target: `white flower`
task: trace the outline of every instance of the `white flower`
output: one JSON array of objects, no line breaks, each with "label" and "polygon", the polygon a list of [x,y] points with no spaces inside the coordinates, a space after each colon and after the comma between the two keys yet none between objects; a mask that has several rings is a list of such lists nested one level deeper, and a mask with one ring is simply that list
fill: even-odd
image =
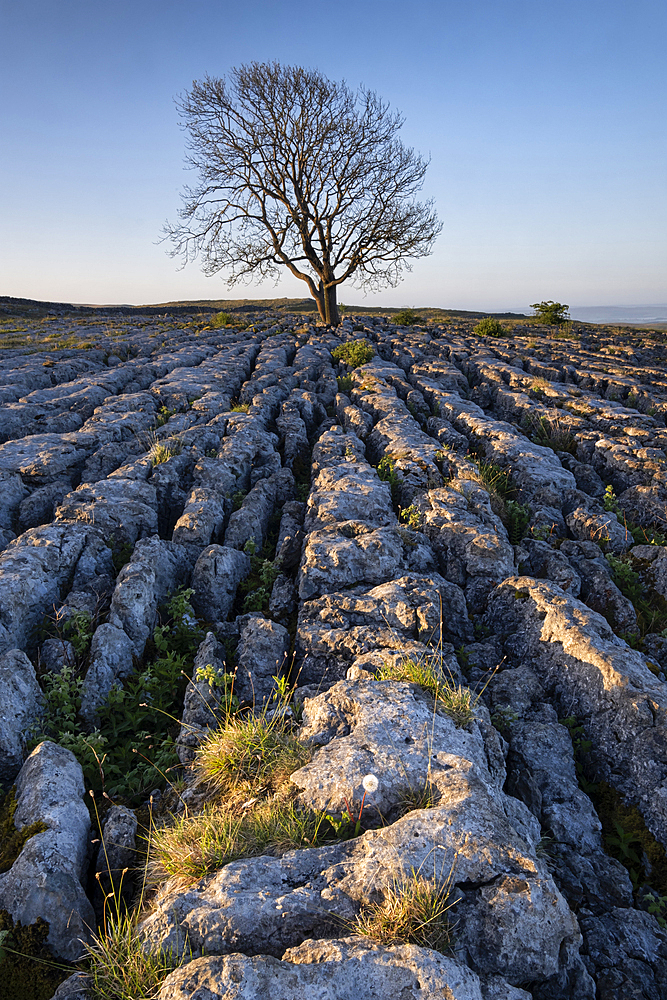
[{"label": "white flower", "polygon": [[377,789],[379,785],[378,778],[374,774],[370,773],[365,775],[362,781],[362,785],[366,793],[374,793]]}]

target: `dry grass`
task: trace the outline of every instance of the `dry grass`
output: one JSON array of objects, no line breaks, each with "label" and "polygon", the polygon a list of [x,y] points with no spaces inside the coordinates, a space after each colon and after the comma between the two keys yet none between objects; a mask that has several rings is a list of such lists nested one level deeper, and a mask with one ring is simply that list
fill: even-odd
[{"label": "dry grass", "polygon": [[397,881],[385,891],[383,902],[365,907],[350,929],[355,933],[369,937],[382,944],[409,943],[446,953],[451,946],[454,928],[447,914],[456,901],[451,899],[452,873],[446,880],[428,879],[413,869],[409,877]]},{"label": "dry grass", "polygon": [[259,784],[265,789],[276,790],[292,773],[310,760],[311,750],[292,735],[290,721],[278,710],[272,718],[268,718],[267,713],[246,716],[230,715],[219,729],[211,731],[198,748],[196,753],[195,768],[200,778],[219,790],[228,793],[240,786],[246,788]]},{"label": "dry grass", "polygon": [[165,879],[181,884],[189,884],[233,860],[268,853],[280,854],[289,849],[317,844],[319,835],[332,830],[324,814],[301,808],[282,790],[290,775],[310,760],[313,751],[293,737],[291,720],[279,709],[270,716],[265,710],[259,715],[229,714],[218,729],[210,732],[197,749],[194,764],[198,778],[220,794],[222,798],[194,816],[186,814],[152,833],[148,864],[149,880],[157,885]]},{"label": "dry grass", "polygon": [[438,804],[440,797],[437,789],[432,783],[429,777],[422,784],[416,785],[406,785],[400,792],[399,804],[401,815],[417,810],[434,808]]},{"label": "dry grass", "polygon": [[298,808],[292,801],[275,798],[256,803],[251,802],[246,810],[226,803],[209,806],[195,816],[181,816],[171,826],[153,831],[147,871],[149,883],[158,885],[168,879],[172,884],[188,885],[234,860],[265,854],[279,855],[288,850],[306,846],[315,846],[322,841],[321,832],[330,830],[324,814]]},{"label": "dry grass", "polygon": [[145,950],[136,932],[139,911],[131,915],[117,913],[114,917],[106,920],[103,934],[94,934],[90,943],[86,944],[87,972],[92,982],[89,991],[96,1000],[155,1000],[167,975],[188,959],[185,954],[182,959],[175,958],[171,952],[152,952]]},{"label": "dry grass", "polygon": [[430,693],[436,702],[437,707],[443,710],[455,723],[457,727],[464,727],[472,723],[475,717],[475,708],[480,696],[475,694],[468,688],[443,675],[441,668],[442,661],[438,654],[416,658],[407,658],[398,664],[385,663],[376,674],[376,680],[392,680],[403,681],[417,684]]},{"label": "dry grass", "polygon": [[152,466],[156,466],[167,461],[172,457],[181,453],[183,448],[182,441],[178,438],[169,438],[162,441],[156,441],[151,447],[149,451],[149,456]]}]

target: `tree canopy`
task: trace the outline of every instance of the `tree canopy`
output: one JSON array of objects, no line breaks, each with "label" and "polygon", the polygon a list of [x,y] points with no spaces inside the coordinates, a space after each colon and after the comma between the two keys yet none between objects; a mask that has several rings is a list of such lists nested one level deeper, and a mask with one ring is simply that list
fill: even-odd
[{"label": "tree canopy", "polygon": [[569,317],[569,306],[552,300],[548,300],[529,305],[535,312],[535,316],[540,319],[543,323],[551,325],[559,325],[567,321]]},{"label": "tree canopy", "polygon": [[337,287],[346,280],[370,290],[396,285],[412,260],[428,255],[441,228],[431,201],[419,202],[415,197],[422,185],[428,163],[396,137],[404,118],[365,86],[353,92],[345,82],[333,82],[317,71],[271,63],[254,63],[230,70],[228,78],[205,77],[176,102],[188,137],[186,163],[199,174],[198,184],[186,188],[178,224],[164,227],[174,255],[182,257],[184,263],[199,257],[205,274],[225,271],[228,285],[254,278],[278,278],[283,267],[306,283],[323,321],[338,324]]}]

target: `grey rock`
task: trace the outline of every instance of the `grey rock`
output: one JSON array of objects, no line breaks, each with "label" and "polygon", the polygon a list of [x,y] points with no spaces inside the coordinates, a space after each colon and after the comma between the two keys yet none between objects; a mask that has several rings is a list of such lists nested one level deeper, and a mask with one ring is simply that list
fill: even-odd
[{"label": "grey rock", "polygon": [[633,539],[628,530],[620,524],[615,514],[606,512],[596,512],[583,507],[578,507],[565,517],[567,526],[576,539],[593,541],[600,545],[607,545],[613,553],[622,553],[632,546]]},{"label": "grey rock", "polygon": [[294,569],[300,561],[303,539],[303,524],[305,509],[305,505],[297,501],[290,501],[284,505],[281,516],[278,538],[276,545],[276,551],[275,562],[284,570]]},{"label": "grey rock", "polygon": [[597,775],[611,784],[640,809],[651,832],[663,843],[667,842],[667,755],[666,712],[664,687],[650,671],[643,656],[616,637],[603,618],[553,584],[522,577],[502,584],[493,593],[489,610],[489,625],[505,637],[505,647],[511,657],[530,661],[531,667],[545,688],[563,707],[567,715],[575,715],[584,724],[587,736],[592,741]]},{"label": "grey rock", "polygon": [[94,924],[94,912],[81,883],[86,876],[90,822],[88,810],[83,801],[84,785],[81,767],[69,750],[46,741],[36,747],[24,764],[16,783],[17,808],[13,819],[17,829],[36,822],[43,822],[48,828],[28,840],[9,872],[0,875],[0,909],[7,909],[14,920],[26,925],[41,917],[50,924],[47,943],[55,955],[69,961],[76,961],[83,952],[82,941],[87,941]]},{"label": "grey rock", "polygon": [[134,813],[125,806],[113,804],[104,818],[102,830],[102,840],[98,848],[96,867],[97,883],[95,895],[95,907],[98,919],[103,918],[105,898],[111,892],[126,903],[130,903],[133,895],[138,857],[136,845],[137,819]]},{"label": "grey rock", "polygon": [[134,653],[139,659],[143,656],[145,645],[156,624],[158,606],[168,593],[188,581],[192,566],[192,551],[184,546],[154,536],[137,541],[130,560],[119,573],[113,594],[109,614],[109,623],[125,630],[131,640]]},{"label": "grey rock", "polygon": [[181,726],[177,743],[177,748],[180,761],[184,764],[190,764],[195,758],[195,749],[208,729],[216,726],[224,710],[218,686],[200,676],[200,672],[211,670],[215,676],[220,677],[226,673],[231,673],[231,667],[227,666],[225,649],[212,632],[208,632],[198,649],[195,659],[192,677],[189,681],[185,692]]},{"label": "grey rock", "polygon": [[311,467],[313,479],[315,479],[321,470],[328,467],[336,466],[352,457],[356,460],[365,461],[365,447],[363,441],[354,433],[345,433],[341,426],[336,425],[322,433],[315,445],[312,452]]},{"label": "grey rock", "polygon": [[259,706],[268,702],[275,687],[273,676],[279,676],[286,668],[286,661],[290,646],[290,635],[283,626],[256,614],[250,614],[239,620],[241,625],[239,641],[237,649],[237,662],[235,692],[240,700]]},{"label": "grey rock", "polygon": [[[346,800],[358,807],[363,798],[367,823],[375,825],[380,817],[389,820],[395,818],[409,789],[417,792],[430,783],[436,800],[446,794],[457,769],[473,767],[491,787],[484,742],[475,723],[470,733],[459,727],[443,712],[434,712],[433,701],[416,686],[394,681],[341,681],[326,692],[304,702],[300,740],[314,747],[322,747],[310,762],[292,774],[290,780],[299,790],[299,796],[304,805],[340,816],[346,808]],[[377,791],[365,794],[363,778],[372,773],[378,780]]]},{"label": "grey rock", "polygon": [[516,556],[519,574],[549,579],[558,584],[561,588],[575,597],[579,596],[581,589],[581,579],[579,575],[573,568],[565,554],[543,541],[526,538],[516,547]]},{"label": "grey rock", "polygon": [[157,531],[157,497],[153,486],[135,479],[125,479],[118,477],[80,486],[61,501],[56,510],[56,526],[63,523],[74,524],[80,523],[94,525],[106,541],[112,542],[117,546],[134,544],[138,538],[153,534]]},{"label": "grey rock", "polygon": [[51,1000],[93,1000],[93,983],[91,978],[86,974],[81,972],[77,972],[67,978],[58,988]]},{"label": "grey rock", "polygon": [[89,659],[89,665],[82,688],[80,714],[91,726],[95,722],[99,708],[111,691],[112,687],[123,681],[134,670],[134,647],[131,640],[123,629],[111,623],[104,623],[96,629],[92,640]]},{"label": "grey rock", "polygon": [[318,682],[325,676],[332,680],[344,677],[350,664],[362,655],[377,653],[378,665],[395,655],[404,660],[408,656],[426,656],[432,659],[436,649],[447,672],[457,674],[458,668],[451,643],[458,645],[472,634],[472,624],[469,620],[464,597],[460,589],[436,574],[426,577],[415,574],[407,574],[399,578],[370,589],[361,587],[341,593],[333,592],[307,602],[301,608],[298,626],[298,654],[301,658],[302,683]]},{"label": "grey rock", "polygon": [[299,572],[299,597],[306,600],[328,591],[361,583],[375,584],[392,578],[398,569],[403,555],[402,541],[398,529],[392,526],[383,527],[373,530],[361,521],[346,521],[336,527],[312,532],[307,539]]},{"label": "grey rock", "polygon": [[10,530],[14,528],[17,514],[20,504],[27,497],[29,492],[20,475],[16,472],[0,469],[0,528]]},{"label": "grey rock", "polygon": [[[275,1000],[348,1000],[359,995],[374,1000],[422,1000],[441,996],[450,1000],[483,1000],[480,982],[475,974],[449,957],[411,945],[378,946],[367,940],[352,937],[323,942],[307,941],[286,953],[285,960],[260,955],[251,958],[238,954],[220,958],[200,958],[173,972],[163,984],[158,1000],[192,1000],[199,996],[212,1000],[245,1000],[269,994]],[[505,995],[513,1000],[529,996],[521,990]]]},{"label": "grey rock", "polygon": [[248,555],[236,549],[218,545],[210,545],[201,554],[197,560],[192,577],[192,586],[194,590],[192,601],[196,613],[208,622],[225,621],[232,608],[238,584],[250,573],[250,559]]},{"label": "grey rock", "polygon": [[380,481],[376,472],[368,464],[349,461],[336,467],[330,467],[322,470],[315,481],[308,500],[304,529],[307,533],[343,522],[358,521],[375,528],[396,523],[388,484]]},{"label": "grey rock", "polygon": [[37,722],[42,704],[42,695],[32,663],[24,653],[17,649],[12,649],[0,654],[0,783],[6,787],[12,782],[22,765],[26,735],[33,724]]},{"label": "grey rock", "polygon": [[596,971],[597,995],[605,1000],[662,1000],[667,990],[667,934],[650,915],[641,911],[625,908],[615,908],[599,917],[582,910],[580,921],[584,939],[583,955],[592,962]]},{"label": "grey rock", "polygon": [[429,491],[421,529],[429,540],[439,560],[442,575],[465,590],[468,602],[475,611],[483,609],[487,594],[494,584],[514,574],[514,553],[501,520],[492,510],[488,493],[474,480],[459,479],[457,489],[447,487]]},{"label": "grey rock", "polygon": [[19,509],[18,528],[22,531],[48,523],[52,520],[56,506],[71,489],[71,483],[69,479],[59,480],[37,489],[22,501]]},{"label": "grey rock", "polygon": [[198,487],[193,489],[187,499],[183,512],[177,521],[172,536],[174,542],[184,544],[195,544],[203,547],[218,539],[223,527],[225,518],[225,498],[215,491],[205,487]]},{"label": "grey rock", "polygon": [[73,474],[77,467],[81,467],[97,442],[95,436],[79,433],[51,434],[47,433],[34,435],[18,440],[11,440],[0,446],[0,470],[13,471],[28,479],[32,486],[41,486],[67,475]]},{"label": "grey rock", "polygon": [[32,649],[34,642],[34,630],[41,624],[44,613],[60,602],[61,593],[70,579],[88,538],[96,533],[91,529],[80,526],[58,524],[29,529],[9,545],[0,555],[0,650],[15,647]]},{"label": "grey rock", "polygon": [[254,542],[256,550],[260,550],[264,540],[270,519],[275,507],[280,508],[292,496],[294,480],[290,470],[285,469],[281,472],[260,480],[251,490],[244,499],[241,508],[231,514],[225,535],[225,546],[242,550],[249,540]]},{"label": "grey rock", "polygon": [[71,642],[62,638],[49,638],[42,643],[39,653],[39,662],[42,669],[50,673],[60,674],[65,666],[74,667],[76,663],[76,654],[73,646]]},{"label": "grey rock", "polygon": [[294,611],[296,607],[296,590],[294,582],[290,577],[284,574],[280,574],[276,579],[273,585],[269,605],[269,611],[272,617],[281,620],[286,620]]}]

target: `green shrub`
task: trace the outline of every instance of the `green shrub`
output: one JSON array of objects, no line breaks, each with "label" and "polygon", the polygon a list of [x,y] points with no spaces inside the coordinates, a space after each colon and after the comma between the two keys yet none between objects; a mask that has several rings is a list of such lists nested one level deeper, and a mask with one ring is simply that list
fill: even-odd
[{"label": "green shrub", "polygon": [[365,339],[361,339],[356,341],[351,341],[341,345],[332,351],[332,358],[336,361],[342,361],[350,367],[354,369],[369,362],[375,355],[375,351],[372,345]]},{"label": "green shrub", "polygon": [[396,503],[399,485],[401,481],[401,477],[396,473],[394,460],[385,455],[378,464],[377,469],[378,476],[380,480],[389,483],[393,502]]},{"label": "green shrub", "polygon": [[209,325],[214,328],[228,327],[234,325],[234,318],[230,313],[222,311],[213,316],[209,321]]},{"label": "green shrub", "polygon": [[473,333],[479,336],[502,337],[507,337],[511,335],[501,324],[498,320],[492,317],[485,317],[473,328]]},{"label": "green shrub", "polygon": [[413,530],[418,531],[421,523],[421,514],[418,507],[414,504],[412,504],[405,508],[401,508],[399,514],[399,520]]},{"label": "green shrub", "polygon": [[525,536],[530,518],[530,510],[528,506],[508,498],[505,502],[506,517],[504,519],[507,528],[509,540],[512,545],[518,545],[521,540]]},{"label": "green shrub", "polygon": [[352,390],[353,386],[353,381],[351,376],[343,376],[337,378],[338,390],[341,393],[348,393]]},{"label": "green shrub", "polygon": [[406,308],[394,314],[391,318],[391,320],[394,324],[402,326],[411,326],[416,325],[422,322],[422,318],[414,309]]}]

